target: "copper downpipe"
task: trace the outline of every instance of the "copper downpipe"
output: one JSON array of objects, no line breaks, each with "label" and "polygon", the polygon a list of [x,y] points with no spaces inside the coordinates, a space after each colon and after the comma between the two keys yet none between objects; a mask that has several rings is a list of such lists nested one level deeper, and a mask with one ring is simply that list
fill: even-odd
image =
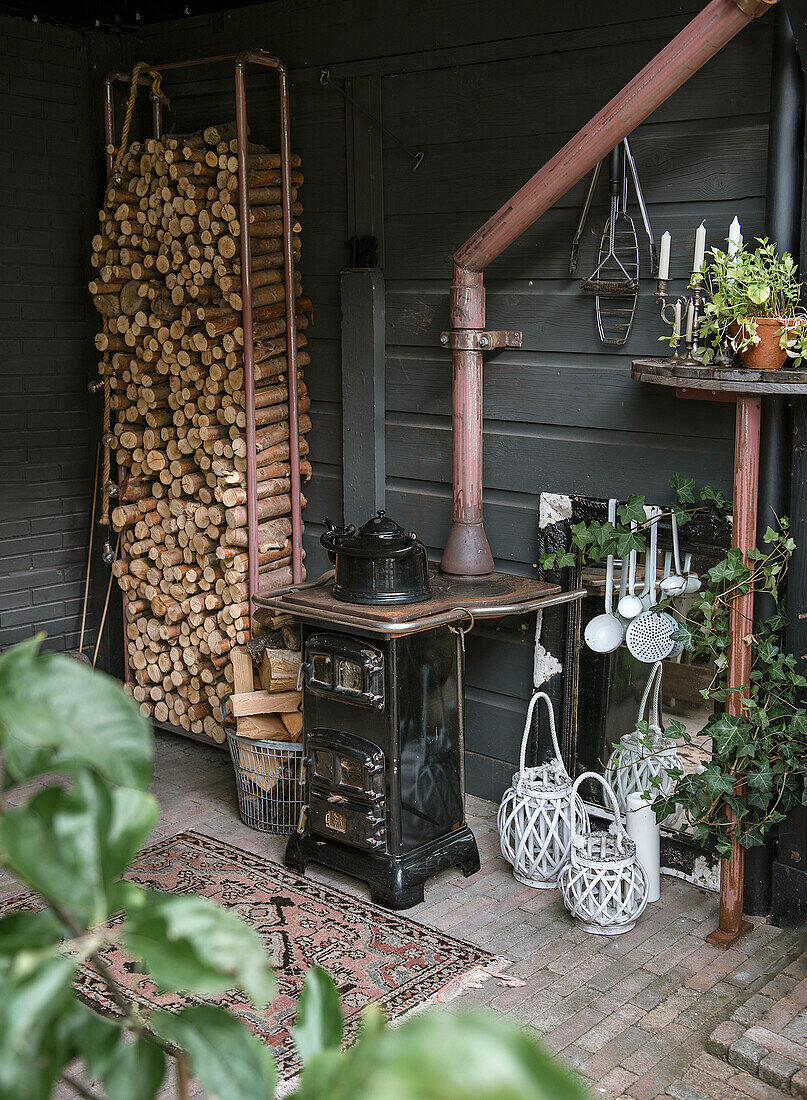
[{"label": "copper downpipe", "polygon": [[[628,84],[455,253],[451,301],[451,325],[456,330],[485,328],[485,308],[481,272],[587,173],[752,20],[765,12],[777,0],[713,0]],[[482,381],[481,352],[453,351],[453,524],[440,565],[445,572],[462,575],[482,575],[493,571],[493,561],[482,521]]]}]

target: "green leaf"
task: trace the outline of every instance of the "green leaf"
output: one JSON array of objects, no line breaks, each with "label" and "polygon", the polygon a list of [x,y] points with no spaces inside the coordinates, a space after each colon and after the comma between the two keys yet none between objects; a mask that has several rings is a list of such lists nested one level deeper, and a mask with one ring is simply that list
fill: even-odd
[{"label": "green leaf", "polygon": [[623,524],[628,525],[632,522],[639,524],[645,523],[646,519],[646,515],[644,510],[645,500],[644,496],[640,496],[632,493],[624,504],[620,504],[617,509],[617,515]]},{"label": "green leaf", "polygon": [[275,980],[268,955],[260,936],[233,911],[219,906],[209,899],[194,895],[171,895],[146,890],[140,908],[129,911],[122,937],[128,949],[144,962],[148,972],[160,988],[166,991],[182,991],[207,996],[235,987],[243,989],[256,1007],[264,1007],[274,996]]},{"label": "green leaf", "polygon": [[543,1052],[538,1044],[513,1023],[498,1017],[432,1011],[415,1017],[392,1029],[383,1029],[375,1011],[356,1042],[343,1055],[327,1049],[304,1067],[294,1100],[430,1100],[584,1100],[585,1091],[560,1064]]},{"label": "green leaf", "polygon": [[245,1025],[222,1008],[210,1005],[197,1005],[185,1008],[175,1014],[159,1010],[151,1015],[151,1026],[160,1037],[186,1053],[191,1071],[208,1094],[221,1100],[273,1100],[276,1082],[276,1072],[270,1051]]},{"label": "green leaf", "polygon": [[694,504],[695,500],[695,480],[692,478],[686,478],[675,472],[672,477],[669,484],[673,490],[677,502],[683,504]]},{"label": "green leaf", "polygon": [[153,752],[151,728],[134,702],[114,679],[63,656],[39,652],[42,636],[38,636],[0,653],[0,744],[6,753],[6,766],[11,779],[20,782],[42,771],[77,763],[91,767],[113,783],[145,790],[150,782]]},{"label": "green leaf", "polygon": [[79,1000],[74,999],[72,1004],[59,1021],[58,1030],[68,1044],[70,1051],[70,1058],[80,1058],[84,1064],[88,1076],[92,1078],[100,1077],[110,1062],[119,1043],[123,1041],[124,1033],[122,1024],[99,1015]]},{"label": "green leaf", "polygon": [[133,1041],[119,1042],[101,1071],[101,1077],[108,1097],[118,1100],[152,1100],[156,1095],[164,1078],[166,1065],[164,1053],[154,1041],[142,1036],[136,1036]]},{"label": "green leaf", "polygon": [[338,992],[333,981],[325,971],[315,967],[307,972],[298,1004],[295,1025],[293,1031],[294,1043],[303,1062],[308,1061],[323,1049],[338,1048],[343,1039],[344,1023]]},{"label": "green leaf", "polygon": [[72,1002],[75,965],[72,959],[54,953],[49,956],[21,951],[16,957],[0,957],[0,1100],[48,1100],[54,1083],[69,1054],[68,1048],[53,1032],[56,1023]]},{"label": "green leaf", "polygon": [[158,818],[159,812],[155,798],[141,791],[122,788],[110,789],[102,778],[81,768],[75,775],[72,789],[49,787],[33,796],[28,804],[6,810],[0,818],[0,857],[15,875],[61,911],[69,913],[76,922],[87,928],[110,917],[109,889],[126,868]]},{"label": "green leaf", "polygon": [[21,912],[10,914],[0,920],[0,955],[12,955],[19,951],[33,952],[45,949],[56,945],[64,933],[64,929],[51,911],[46,909],[33,912]]}]

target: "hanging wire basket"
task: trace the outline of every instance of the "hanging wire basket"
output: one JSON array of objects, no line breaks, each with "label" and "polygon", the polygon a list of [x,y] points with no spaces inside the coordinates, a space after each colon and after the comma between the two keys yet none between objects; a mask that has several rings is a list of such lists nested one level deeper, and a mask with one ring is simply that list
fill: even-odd
[{"label": "hanging wire basket", "polygon": [[[559,876],[558,883],[565,904],[574,919],[585,931],[599,935],[617,935],[630,931],[647,905],[649,890],[646,874],[637,859],[635,844],[628,836],[622,824],[614,792],[601,775],[586,771],[578,777],[572,788],[572,835],[569,857]],[[590,778],[601,783],[614,811],[614,820],[607,830],[592,831],[588,822],[578,821],[574,808],[580,783]]]},{"label": "hanging wire basket", "polygon": [[[569,854],[572,830],[571,781],[562,760],[557,738],[552,702],[544,692],[535,692],[530,700],[521,744],[519,770],[513,777],[513,784],[504,794],[497,817],[502,855],[512,865],[514,878],[526,885],[543,889],[556,887],[559,873]],[[534,711],[539,698],[546,704],[555,758],[540,766],[527,768],[525,762]],[[578,798],[578,811],[588,828],[588,816],[582,801]]]},{"label": "hanging wire basket", "polygon": [[233,732],[227,731],[227,740],[235,773],[240,815],[246,825],[260,831],[289,835],[296,829],[303,806],[303,746],[297,743],[240,738]]},{"label": "hanging wire basket", "polygon": [[649,705],[648,721],[651,734],[642,733],[638,728],[623,737],[612,749],[605,772],[605,778],[613,790],[621,813],[626,813],[628,795],[635,793],[649,793],[653,798],[671,795],[678,774],[683,770],[675,742],[664,735],[661,724],[661,692],[663,669],[661,660],[653,667],[640,703],[637,723],[643,721]]}]

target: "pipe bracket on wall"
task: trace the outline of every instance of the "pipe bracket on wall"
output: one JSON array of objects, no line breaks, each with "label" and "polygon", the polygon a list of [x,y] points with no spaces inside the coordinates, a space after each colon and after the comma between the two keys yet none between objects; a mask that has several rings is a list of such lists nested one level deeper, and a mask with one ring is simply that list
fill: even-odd
[{"label": "pipe bracket on wall", "polygon": [[521,348],[523,337],[521,331],[513,330],[484,330],[468,329],[443,332],[440,337],[440,345],[451,350],[468,351],[489,351],[504,347]]}]

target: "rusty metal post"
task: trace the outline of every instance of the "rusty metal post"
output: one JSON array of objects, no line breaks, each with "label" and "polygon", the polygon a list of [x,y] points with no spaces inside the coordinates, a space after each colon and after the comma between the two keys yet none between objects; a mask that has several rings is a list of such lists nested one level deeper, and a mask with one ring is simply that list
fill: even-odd
[{"label": "rusty metal post", "polygon": [[[733,525],[732,547],[742,550],[746,566],[752,566],[746,553],[756,547],[761,409],[761,399],[757,396],[745,396],[738,394],[735,431]],[[730,627],[731,643],[728,660],[727,685],[730,691],[726,704],[727,713],[739,716],[742,712],[743,693],[732,689],[748,686],[752,663],[751,635],[753,630],[754,593],[750,588],[747,593],[734,596],[730,611]],[[719,927],[707,936],[708,942],[727,948],[753,927],[742,915],[743,897],[744,850],[734,834],[731,858],[721,860]],[[735,787],[735,795],[744,796],[745,784],[741,780]],[[729,821],[736,821],[732,812],[727,806]]]},{"label": "rusty metal post", "polygon": [[[476,305],[463,312],[462,295],[471,289],[485,309],[481,282],[471,278],[481,272],[615,147],[751,21],[766,12],[777,0],[713,0],[631,81],[455,253],[452,295],[452,322],[459,329],[472,327],[471,314]],[[481,366],[461,359],[454,351],[454,426],[464,432],[464,441],[454,445],[454,505],[453,524],[441,565],[443,571],[471,575],[489,572],[493,565],[484,531],[481,502],[482,495]],[[470,428],[478,422],[479,431],[474,439]]]},{"label": "rusty metal post", "polygon": [[252,633],[253,597],[258,593],[259,575],[259,561],[257,535],[257,482],[253,315],[252,303],[250,217],[248,178],[248,128],[246,112],[246,94],[243,56],[239,56],[235,64],[235,90],[239,175],[239,218],[241,226],[240,250],[242,296],[243,366],[245,396],[247,526],[249,608],[250,628]]},{"label": "rusty metal post", "polygon": [[257,501],[257,480],[254,378],[254,343],[252,305],[248,143],[244,70],[246,64],[252,63],[272,68],[278,72],[280,91],[281,151],[281,196],[284,243],[284,268],[289,421],[290,487],[292,518],[292,574],[293,584],[303,580],[302,544],[301,485],[299,457],[299,428],[293,232],[292,209],[290,120],[287,71],[280,60],[264,51],[244,51],[236,58],[235,79],[239,172],[239,216],[241,224],[241,265],[244,349],[247,462],[247,496],[250,621],[253,613],[252,597],[258,594],[259,585]]}]

